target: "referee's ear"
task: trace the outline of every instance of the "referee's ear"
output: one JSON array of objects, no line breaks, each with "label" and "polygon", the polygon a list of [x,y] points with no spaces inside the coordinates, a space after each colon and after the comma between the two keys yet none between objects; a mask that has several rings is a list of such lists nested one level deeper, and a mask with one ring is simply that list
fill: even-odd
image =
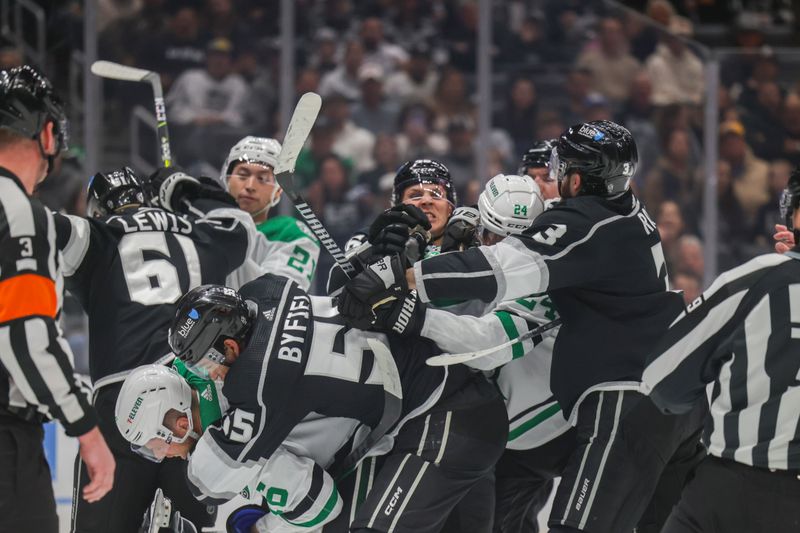
[{"label": "referee's ear", "polygon": [[54,131],[55,123],[50,119],[39,134],[39,138],[42,147],[46,155],[57,155],[57,143]]}]

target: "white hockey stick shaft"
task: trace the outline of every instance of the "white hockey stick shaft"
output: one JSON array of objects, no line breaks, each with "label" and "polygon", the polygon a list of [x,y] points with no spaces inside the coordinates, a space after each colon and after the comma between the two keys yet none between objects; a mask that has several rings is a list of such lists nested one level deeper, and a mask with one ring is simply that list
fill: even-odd
[{"label": "white hockey stick shaft", "polygon": [[321,107],[321,99],[319,95],[311,91],[302,95],[292,115],[277,162],[275,170],[276,179],[310,228],[346,275],[351,279],[355,274],[355,269],[345,257],[343,252],[310,207],[294,183],[294,171],[297,158],[309,135]]},{"label": "white hockey stick shaft", "polygon": [[150,83],[154,94],[154,101],[157,129],[158,145],[162,166],[167,167],[172,166],[172,161],[166,112],[160,76],[157,72],[132,67],[108,61],[100,60],[94,62],[91,66],[91,73],[104,78],[125,81]]},{"label": "white hockey stick shaft", "polygon": [[561,318],[558,318],[554,320],[527,332],[514,339],[490,348],[476,351],[453,354],[446,353],[431,357],[426,360],[426,364],[430,366],[447,366],[469,362],[486,356],[541,334],[562,324]]}]

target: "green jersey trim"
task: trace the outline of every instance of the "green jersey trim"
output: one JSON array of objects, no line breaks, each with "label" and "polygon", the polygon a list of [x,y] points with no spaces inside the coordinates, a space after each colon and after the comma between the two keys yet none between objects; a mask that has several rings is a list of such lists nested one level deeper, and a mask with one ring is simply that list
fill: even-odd
[{"label": "green jersey trim", "polygon": [[173,360],[172,365],[176,370],[198,394],[200,416],[202,429],[203,431],[222,418],[222,412],[220,406],[217,389],[213,381],[209,379],[201,377],[191,372],[181,360],[177,358]]},{"label": "green jersey trim", "polygon": [[304,229],[303,223],[292,217],[288,216],[279,216],[267,220],[256,225],[257,229],[270,241],[285,242],[292,242],[304,238],[309,240],[319,247],[320,243],[307,228]]},{"label": "green jersey trim", "polygon": [[[510,341],[513,340],[520,336],[518,331],[511,317],[510,313],[503,311],[494,312],[500,321]],[[524,350],[523,343],[516,343],[511,346],[512,350],[512,359],[518,359],[524,355]]]},{"label": "green jersey trim", "polygon": [[332,492],[320,513],[312,519],[308,521],[300,523],[292,522],[287,520],[288,523],[298,527],[313,527],[327,519],[336,506],[338,499],[338,492],[335,482],[332,486]]},{"label": "green jersey trim", "polygon": [[533,428],[537,426],[558,413],[561,409],[559,403],[555,402],[555,403],[521,425],[509,431],[508,438],[508,442],[514,440]]}]

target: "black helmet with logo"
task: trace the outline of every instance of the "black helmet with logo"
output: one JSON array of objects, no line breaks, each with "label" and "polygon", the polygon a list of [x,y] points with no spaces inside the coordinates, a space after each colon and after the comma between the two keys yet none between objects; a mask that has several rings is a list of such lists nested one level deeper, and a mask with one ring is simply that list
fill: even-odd
[{"label": "black helmet with logo", "polygon": [[455,206],[457,203],[457,197],[450,173],[446,166],[437,161],[428,159],[420,159],[404,163],[398,170],[394,179],[394,182],[391,201],[392,205],[398,205],[405,189],[413,185],[429,183],[442,185],[445,190],[447,200]]},{"label": "black helmet with logo", "polygon": [[550,169],[551,175],[560,181],[573,172],[578,172],[582,179],[581,193],[602,196],[615,196],[628,190],[638,163],[638,151],[631,133],[623,126],[607,120],[600,120],[583,123],[570,127],[560,137],[552,154]]},{"label": "black helmet with logo", "polygon": [[537,141],[523,156],[520,166],[518,170],[518,175],[526,176],[529,168],[545,168],[549,167],[550,160],[552,151],[557,142],[557,139],[546,139],[548,140]]},{"label": "black helmet with logo", "polygon": [[130,207],[138,207],[144,203],[144,197],[141,179],[127,166],[109,173],[96,173],[90,180],[87,191],[87,216],[91,218],[97,218],[109,215]]},{"label": "black helmet with logo", "polygon": [[255,320],[257,309],[255,304],[244,300],[240,294],[233,289],[218,285],[202,285],[191,290],[179,299],[176,305],[176,313],[169,330],[169,344],[176,356],[191,366],[198,367],[207,359],[213,364],[223,364],[225,359],[223,341],[230,338],[242,344],[246,342]]}]

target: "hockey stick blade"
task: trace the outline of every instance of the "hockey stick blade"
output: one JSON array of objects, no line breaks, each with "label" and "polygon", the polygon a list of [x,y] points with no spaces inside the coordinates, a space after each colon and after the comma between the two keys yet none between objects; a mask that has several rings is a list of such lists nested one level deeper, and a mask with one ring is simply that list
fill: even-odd
[{"label": "hockey stick blade", "polygon": [[276,181],[293,203],[304,220],[323,246],[331,255],[348,278],[352,279],[356,274],[354,266],[346,259],[339,245],[335,242],[296,187],[294,183],[293,174],[297,158],[309,135],[321,107],[321,99],[318,94],[310,92],[304,94],[300,99],[292,115],[276,165],[275,170]]},{"label": "hockey stick blade", "polygon": [[536,336],[540,335],[545,332],[558,326],[563,322],[558,318],[554,320],[527,332],[517,338],[504,343],[484,350],[454,354],[450,354],[446,353],[431,357],[426,360],[426,364],[430,366],[448,366],[472,361],[494,353],[498,351]]},{"label": "hockey stick blade", "polygon": [[97,60],[91,66],[91,72],[96,75],[105,78],[126,81],[138,82],[147,80],[149,76],[155,75],[154,72],[103,60]]},{"label": "hockey stick blade", "polygon": [[302,95],[296,106],[290,121],[274,171],[276,175],[287,173],[293,174],[297,158],[307,139],[313,126],[321,107],[321,98],[317,93],[309,92]]},{"label": "hockey stick blade", "polygon": [[366,338],[367,342],[374,355],[374,359],[382,377],[384,392],[384,405],[382,417],[378,423],[367,435],[343,460],[337,468],[333,478],[338,479],[346,474],[362,460],[366,455],[377,443],[394,425],[399,419],[402,413],[402,388],[398,370],[389,348],[381,341],[371,338]]}]

